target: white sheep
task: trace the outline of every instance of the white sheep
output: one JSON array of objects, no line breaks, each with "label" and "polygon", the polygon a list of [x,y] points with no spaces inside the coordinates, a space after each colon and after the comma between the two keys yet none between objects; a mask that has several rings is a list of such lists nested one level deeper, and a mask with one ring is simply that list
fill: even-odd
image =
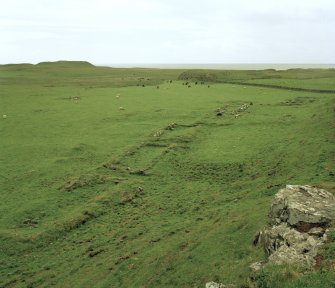
[{"label": "white sheep", "polygon": [[7,117],[8,116],[4,114],[3,117],[3,119],[6,119]]}]

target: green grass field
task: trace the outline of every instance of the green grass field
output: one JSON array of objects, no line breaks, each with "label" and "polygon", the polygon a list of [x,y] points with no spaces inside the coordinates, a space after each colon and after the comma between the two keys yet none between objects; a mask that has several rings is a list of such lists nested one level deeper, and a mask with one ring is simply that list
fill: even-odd
[{"label": "green grass field", "polygon": [[[262,250],[251,245],[257,231],[267,225],[267,213],[274,194],[287,184],[304,184],[315,185],[335,191],[334,114],[335,94],[306,91],[296,91],[220,82],[243,81],[250,84],[269,83],[292,88],[334,90],[335,74],[332,70],[291,70],[278,72],[222,71],[215,72],[150,69],[118,69],[106,67],[95,67],[85,62],[59,62],[34,65],[0,65],[0,104],[2,116],[0,123],[1,132],[0,255],[0,287],[204,287],[206,282],[213,281],[236,284],[245,287],[249,273],[248,265],[265,257]],[[301,278],[289,277],[283,279],[265,271],[259,287],[274,287],[287,281],[287,287],[330,287],[335,279],[335,272],[327,268]],[[329,247],[326,258],[334,259],[334,246]],[[279,280],[270,286],[264,282],[266,277]],[[253,80],[270,74],[272,78]],[[217,116],[217,109],[223,112],[221,116]],[[246,103],[248,109],[240,109]]]}]

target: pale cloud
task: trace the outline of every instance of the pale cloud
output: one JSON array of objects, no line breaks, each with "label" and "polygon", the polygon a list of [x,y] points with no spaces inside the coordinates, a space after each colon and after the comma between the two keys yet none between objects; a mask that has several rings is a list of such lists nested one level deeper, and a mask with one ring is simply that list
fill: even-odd
[{"label": "pale cloud", "polygon": [[281,63],[335,63],[335,45],[334,28],[335,2],[328,0],[256,0],[252,1],[244,0],[227,1],[223,0],[192,1],[170,0],[59,0],[55,1],[37,0],[0,0],[0,63],[19,62],[34,62],[63,59],[74,60],[86,60],[96,63],[241,63]]}]

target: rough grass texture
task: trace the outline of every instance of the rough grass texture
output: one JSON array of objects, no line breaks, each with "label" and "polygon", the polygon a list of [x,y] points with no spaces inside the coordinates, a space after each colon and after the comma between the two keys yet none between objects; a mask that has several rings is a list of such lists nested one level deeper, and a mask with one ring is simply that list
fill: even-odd
[{"label": "rough grass texture", "polygon": [[[210,281],[248,285],[249,264],[264,258],[263,251],[252,246],[253,235],[266,224],[269,205],[277,190],[287,184],[311,184],[330,189],[334,189],[334,123],[335,95],[331,93],[316,93],[223,83],[214,85],[206,71],[199,71],[207,77],[184,77],[195,71],[148,69],[117,69],[93,66],[86,62],[75,63],[60,62],[0,66],[1,113],[8,116],[0,120],[1,135],[0,254],[0,287],[202,287]],[[277,75],[275,71],[217,71],[216,80],[229,81],[238,77],[249,83],[273,83],[290,87],[323,90],[332,90],[335,77],[332,70],[290,70],[280,72],[281,79],[254,80],[261,73]],[[285,281],[294,287],[329,287],[334,278],[334,250],[332,242],[324,250],[322,268],[306,276],[289,267],[261,272],[256,281],[258,287],[275,287]]]}]

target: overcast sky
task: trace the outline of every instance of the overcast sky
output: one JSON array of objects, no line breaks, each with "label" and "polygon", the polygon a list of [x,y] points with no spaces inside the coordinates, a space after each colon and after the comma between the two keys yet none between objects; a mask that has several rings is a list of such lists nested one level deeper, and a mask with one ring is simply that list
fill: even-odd
[{"label": "overcast sky", "polygon": [[173,63],[316,63],[335,64],[335,0],[159,0],[0,0],[0,63],[10,63],[64,60],[86,60],[96,64]]}]

